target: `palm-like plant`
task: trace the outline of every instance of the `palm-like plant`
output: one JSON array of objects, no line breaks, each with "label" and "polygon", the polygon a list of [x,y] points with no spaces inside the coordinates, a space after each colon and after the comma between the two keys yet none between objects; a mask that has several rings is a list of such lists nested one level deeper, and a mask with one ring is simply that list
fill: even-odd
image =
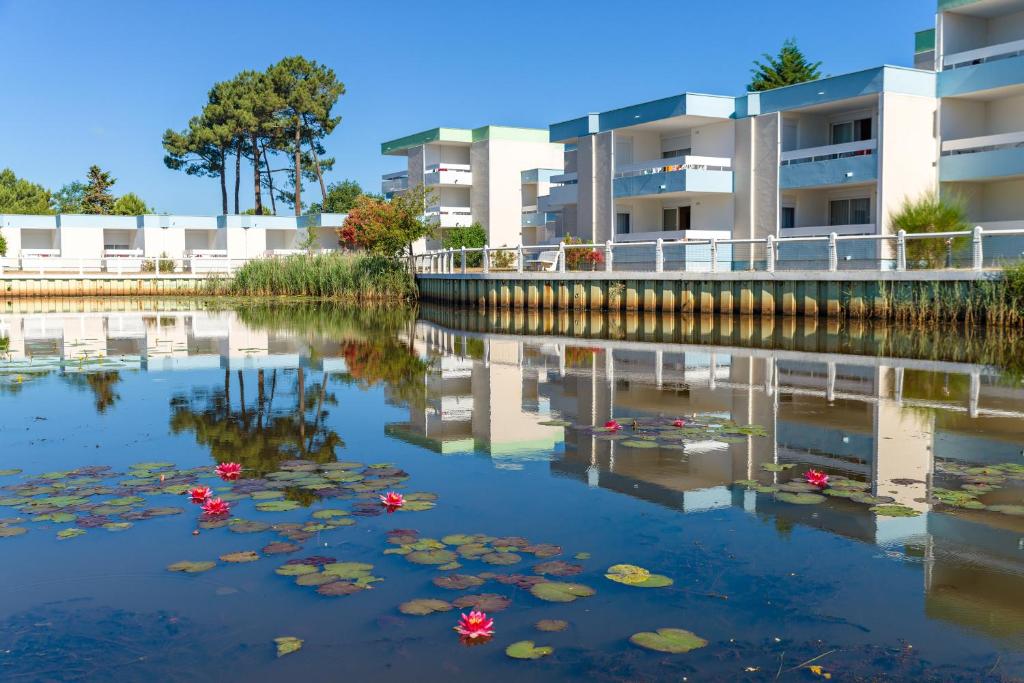
[{"label": "palm-like plant", "polygon": [[[967,221],[966,203],[960,196],[940,196],[936,191],[930,191],[915,199],[905,198],[900,210],[892,219],[892,225],[897,230],[903,230],[910,234],[955,232],[968,230],[970,226]],[[967,237],[954,238],[951,243],[946,240],[932,239],[907,240],[907,263],[919,264],[927,268],[937,268],[944,264],[950,249],[959,249],[966,245]]]}]

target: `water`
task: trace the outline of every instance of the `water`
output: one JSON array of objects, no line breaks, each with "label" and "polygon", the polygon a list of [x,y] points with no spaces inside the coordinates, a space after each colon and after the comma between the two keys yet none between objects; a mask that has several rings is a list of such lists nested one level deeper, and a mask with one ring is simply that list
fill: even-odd
[{"label": "water", "polygon": [[[32,498],[0,507],[4,527],[29,530],[0,540],[0,681],[190,680],[211,674],[226,680],[593,680],[818,680],[815,664],[835,680],[1021,680],[1024,675],[1024,521],[1024,399],[1014,337],[947,330],[929,332],[777,321],[550,315],[483,315],[432,308],[376,313],[314,304],[211,309],[195,302],[14,301],[0,317],[0,339],[8,339],[0,371],[0,468],[24,471],[0,477],[0,498]],[[506,566],[462,558],[458,574],[524,574],[553,559],[581,567],[580,574],[547,579],[588,585],[596,594],[565,603],[542,601],[522,586],[496,580],[455,592],[431,582],[449,572],[396,555],[393,529],[416,530],[419,539],[486,533],[521,560]],[[200,528],[196,506],[159,488],[194,479],[231,492],[211,474],[215,463],[241,461],[246,475],[231,502],[233,517],[277,525],[320,523],[316,510],[343,509],[356,524],[299,533],[297,553],[267,555],[262,549],[291,528],[237,533],[229,527]],[[436,494],[434,509],[380,515],[375,492],[331,485],[320,493],[273,479],[299,458],[334,473],[374,473],[352,463],[393,465],[376,471],[401,492]],[[464,594],[505,596],[491,642],[467,648],[452,629],[461,610],[407,617],[397,606],[416,597],[454,601]],[[331,598],[274,571],[288,561],[312,556],[373,564],[371,589]],[[866,503],[833,494],[817,505],[785,501],[810,467],[832,475],[832,492],[864,494],[913,516],[877,516]],[[631,634],[668,627],[691,630],[708,644],[685,654],[662,654],[630,644]],[[638,588],[605,579],[605,569],[623,562],[673,579],[669,588]],[[191,575],[165,569],[181,560],[208,561],[239,551],[257,551],[261,559]],[[512,660],[503,650],[524,639],[555,650],[537,661]],[[75,519],[33,520],[69,487],[87,498],[58,509]],[[257,511],[259,490],[281,491],[300,506],[283,512]],[[301,651],[277,659],[273,640],[286,635],[304,639]],[[533,624],[543,618],[569,621],[565,632],[540,632]],[[592,429],[614,417],[625,427],[618,435]],[[113,468],[40,479],[41,474],[98,466]],[[146,519],[138,511],[162,507],[184,511]],[[163,461],[173,467],[128,471],[131,464]],[[78,526],[86,533],[58,541],[57,533]],[[670,425],[677,417],[688,421],[689,436]],[[122,509],[103,502],[128,496]]]}]

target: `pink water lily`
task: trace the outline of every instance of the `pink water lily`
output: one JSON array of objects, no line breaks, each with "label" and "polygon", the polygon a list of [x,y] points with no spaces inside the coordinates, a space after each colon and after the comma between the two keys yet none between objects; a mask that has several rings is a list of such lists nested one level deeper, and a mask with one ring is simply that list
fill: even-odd
[{"label": "pink water lily", "polygon": [[604,427],[612,431],[618,431],[624,428],[622,426],[617,420],[612,419],[605,423]]},{"label": "pink water lily", "polygon": [[197,486],[189,491],[188,494],[192,503],[201,505],[211,498],[213,494],[211,489],[206,486]]},{"label": "pink water lily", "polygon": [[381,504],[388,508],[390,512],[401,507],[406,503],[403,495],[394,491],[389,491],[385,494],[380,496]]},{"label": "pink water lily", "polygon": [[242,467],[239,463],[229,462],[218,465],[215,469],[216,474],[224,481],[232,481],[237,480],[240,476]]},{"label": "pink water lily", "polygon": [[205,516],[210,517],[222,517],[230,513],[230,507],[229,503],[219,498],[214,498],[206,501],[202,506],[202,510]]},{"label": "pink water lily", "polygon": [[683,419],[677,419],[673,421],[673,426],[679,428],[684,427],[686,423]]},{"label": "pink water lily", "polygon": [[494,635],[494,622],[493,618],[489,618],[484,612],[473,610],[468,615],[464,613],[460,615],[460,620],[458,624],[454,629],[465,639],[473,640],[486,639]]},{"label": "pink water lily", "polygon": [[821,488],[827,487],[829,480],[829,476],[821,470],[810,469],[804,473],[804,478],[806,482],[814,486]]}]

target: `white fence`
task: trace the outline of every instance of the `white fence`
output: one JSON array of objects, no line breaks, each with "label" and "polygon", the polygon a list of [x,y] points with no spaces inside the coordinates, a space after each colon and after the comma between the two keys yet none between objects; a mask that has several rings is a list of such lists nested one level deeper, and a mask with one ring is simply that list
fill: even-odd
[{"label": "white fence", "polygon": [[[410,268],[419,273],[466,273],[472,267],[486,273],[493,271],[530,271],[564,272],[571,270],[667,272],[705,272],[803,270],[834,272],[842,270],[883,270],[888,271],[960,269],[982,270],[1024,260],[1024,229],[988,231],[979,226],[970,231],[914,234],[901,231],[893,235],[827,235],[756,239],[694,239],[539,245],[532,246],[465,248],[433,251],[410,257]],[[584,250],[584,255],[573,255],[573,250]]]}]

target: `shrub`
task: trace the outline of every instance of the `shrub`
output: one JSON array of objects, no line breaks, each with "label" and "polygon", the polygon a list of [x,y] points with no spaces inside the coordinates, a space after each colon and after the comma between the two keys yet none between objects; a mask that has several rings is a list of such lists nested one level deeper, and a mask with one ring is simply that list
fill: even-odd
[{"label": "shrub", "polygon": [[0,257],[5,257],[7,253],[7,243],[5,238],[1,232],[0,235]]},{"label": "shrub", "polygon": [[512,250],[507,249],[507,245],[502,245],[502,251],[492,251],[490,255],[492,268],[498,270],[511,270],[515,265],[517,257],[517,252]]},{"label": "shrub", "polygon": [[[966,216],[966,204],[959,196],[942,197],[937,192],[928,192],[916,199],[905,198],[900,210],[892,219],[892,224],[895,229],[914,234],[966,231],[969,227]],[[952,245],[948,245],[946,240],[934,239],[907,240],[907,265],[923,265],[929,268],[937,268],[945,265],[949,249],[958,250],[966,245],[968,238],[955,238]]]},{"label": "shrub", "polygon": [[[592,248],[588,249],[584,248],[565,248],[565,261],[567,270],[594,270],[604,263],[604,256],[601,250]],[[584,243],[582,239],[566,234],[561,243],[568,245],[578,245]]]},{"label": "shrub", "polygon": [[234,277],[222,286],[230,294],[249,296],[309,296],[335,298],[357,301],[409,300],[415,297],[415,282],[403,263],[396,259],[372,254],[327,254],[303,255],[256,260],[247,263],[235,273]]},{"label": "shrub", "polygon": [[[487,234],[483,227],[475,221],[471,226],[451,229],[445,231],[442,245],[444,249],[477,248],[482,248],[487,243]],[[480,267],[482,260],[480,251],[467,254],[466,259],[468,267]],[[456,264],[461,268],[461,254],[456,254]]]},{"label": "shrub", "polygon": [[[174,271],[175,267],[174,260],[168,257],[165,251],[159,256],[159,272],[164,273],[169,273]],[[156,272],[157,260],[151,259],[146,259],[141,265],[141,271],[145,273],[152,273]]]}]

